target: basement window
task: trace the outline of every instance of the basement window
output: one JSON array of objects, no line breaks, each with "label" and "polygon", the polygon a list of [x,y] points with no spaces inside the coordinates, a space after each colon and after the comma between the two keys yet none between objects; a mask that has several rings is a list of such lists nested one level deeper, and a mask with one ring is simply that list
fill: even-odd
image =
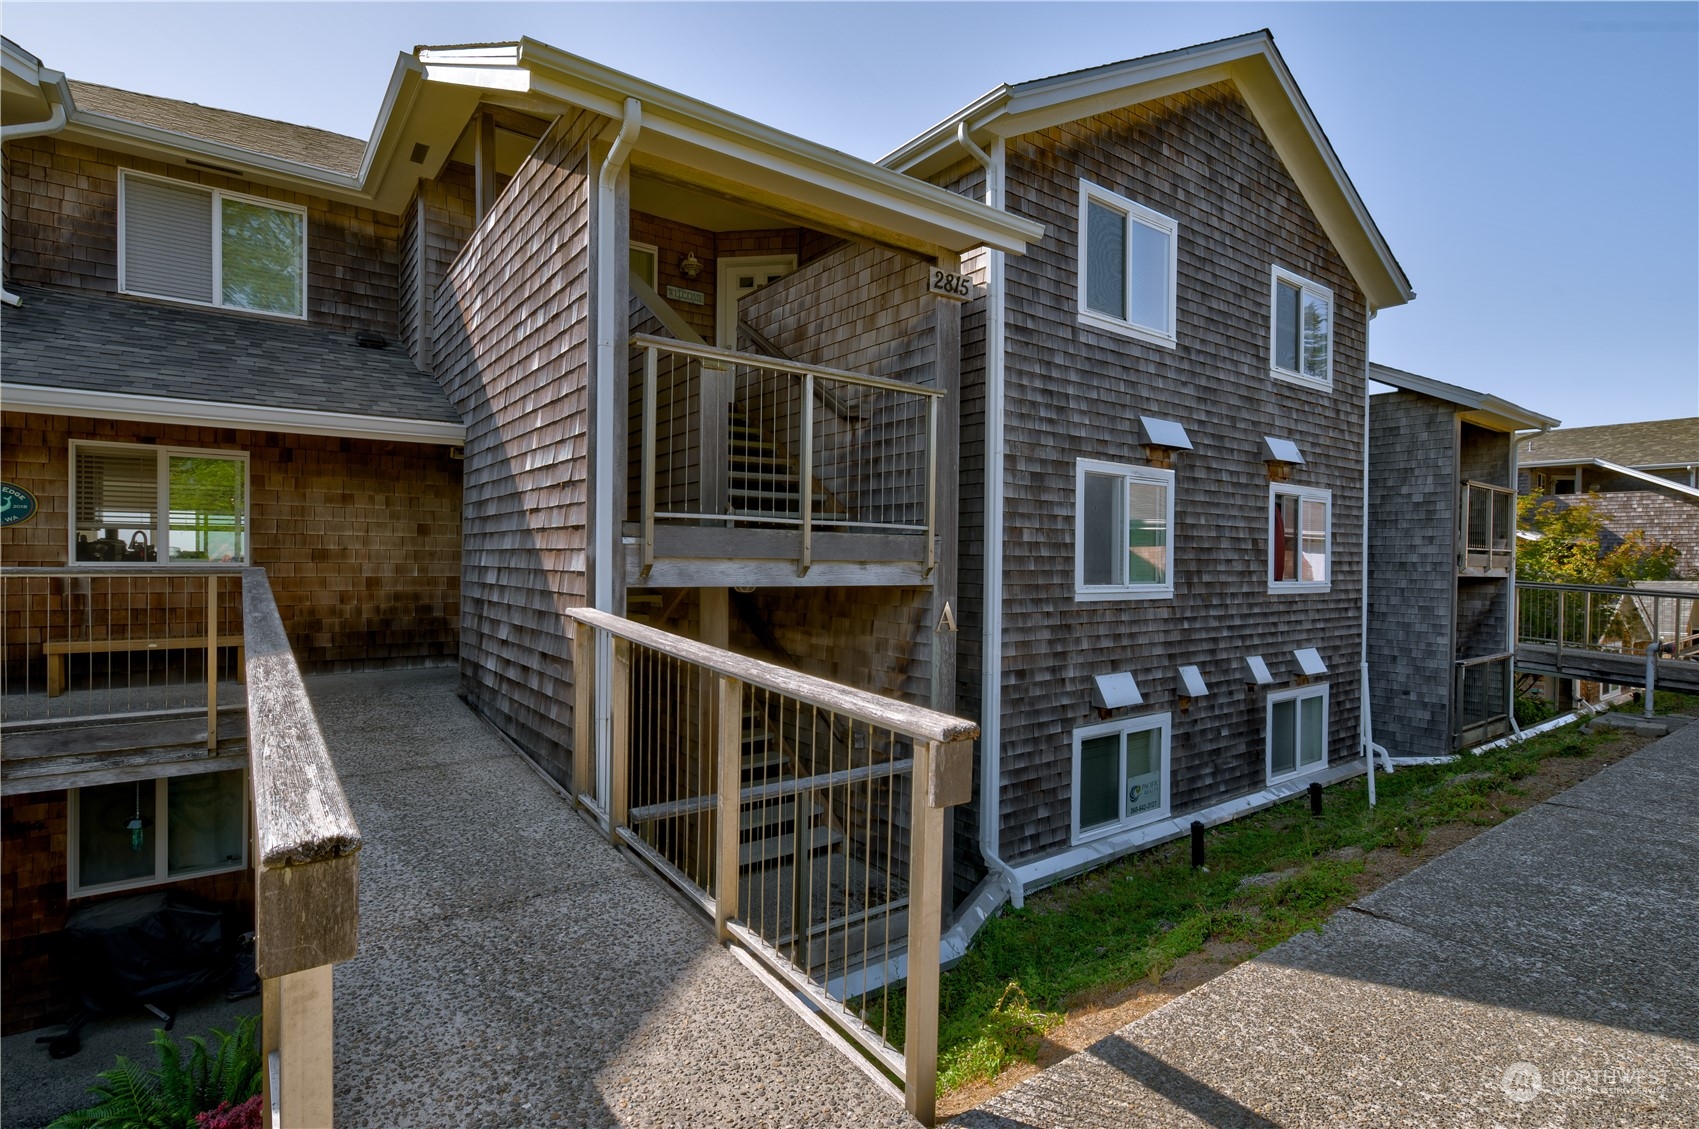
[{"label": "basement window", "polygon": [[119,185],[119,288],[123,293],[304,319],[305,315],[306,265],[306,210],[300,207],[122,170]]},{"label": "basement window", "polygon": [[1170,751],[1169,714],[1164,713],[1080,728],[1074,731],[1073,814],[1073,838],[1075,843],[1168,817],[1170,806],[1169,769]]},{"label": "basement window", "polygon": [[1176,290],[1178,221],[1082,179],[1081,183],[1078,262],[1080,322],[1171,348],[1176,343]]},{"label": "basement window", "polygon": [[133,444],[100,444],[71,442],[71,494],[74,504],[69,558],[76,563],[144,564],[246,563],[248,552],[248,454]]},{"label": "basement window", "polygon": [[1271,363],[1274,377],[1331,390],[1331,341],[1333,295],[1328,288],[1276,266],[1272,270]]},{"label": "basement window", "polygon": [[1281,779],[1323,769],[1327,763],[1329,697],[1327,685],[1319,685],[1269,694],[1267,705],[1266,762],[1267,781],[1271,784]]},{"label": "basement window", "polygon": [[1173,596],[1171,532],[1174,514],[1174,471],[1079,459],[1076,465],[1076,599],[1084,600],[1163,598]]},{"label": "basement window", "polygon": [[246,773],[239,770],[133,781],[70,789],[68,809],[69,895],[73,897],[155,884],[202,875],[241,870],[247,865],[248,817]]}]

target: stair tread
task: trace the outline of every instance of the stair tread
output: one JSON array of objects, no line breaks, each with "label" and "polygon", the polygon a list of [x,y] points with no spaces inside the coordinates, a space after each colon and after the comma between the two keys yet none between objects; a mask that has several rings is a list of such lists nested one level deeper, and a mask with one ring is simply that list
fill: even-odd
[{"label": "stair tread", "polygon": [[[742,845],[740,849],[740,865],[747,866],[787,857],[793,854],[796,848],[795,833],[788,833],[783,835],[762,839]],[[842,841],[842,835],[828,827],[817,827],[810,830],[809,846],[810,852],[835,846]]]}]

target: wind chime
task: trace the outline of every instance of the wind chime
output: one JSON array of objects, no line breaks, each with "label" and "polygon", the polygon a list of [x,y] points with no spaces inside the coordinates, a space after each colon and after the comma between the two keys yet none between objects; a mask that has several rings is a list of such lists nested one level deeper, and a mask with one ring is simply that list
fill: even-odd
[{"label": "wind chime", "polygon": [[130,839],[132,850],[137,851],[142,849],[144,836],[143,823],[140,812],[140,784],[138,780],[135,787],[135,812],[133,817],[127,824],[127,828],[130,832]]}]

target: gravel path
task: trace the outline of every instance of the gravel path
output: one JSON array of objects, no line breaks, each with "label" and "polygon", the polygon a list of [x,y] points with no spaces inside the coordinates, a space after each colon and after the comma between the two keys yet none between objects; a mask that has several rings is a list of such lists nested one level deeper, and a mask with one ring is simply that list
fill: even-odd
[{"label": "gravel path", "polygon": [[400,1129],[413,1126],[914,1126],[905,1111],[818,1037],[712,939],[711,928],[615,851],[455,696],[456,672],[438,669],[314,677],[307,684],[367,844],[361,854],[361,955],[335,970],[338,1128]]},{"label": "gravel path", "polygon": [[1310,1125],[1680,1127],[1699,1125],[1699,918],[1699,809],[1691,785],[1699,754],[1697,722],[1471,840],[1332,917],[1321,934],[1304,933],[1208,983],[952,1122],[961,1129],[1111,1126],[1263,1127]]}]

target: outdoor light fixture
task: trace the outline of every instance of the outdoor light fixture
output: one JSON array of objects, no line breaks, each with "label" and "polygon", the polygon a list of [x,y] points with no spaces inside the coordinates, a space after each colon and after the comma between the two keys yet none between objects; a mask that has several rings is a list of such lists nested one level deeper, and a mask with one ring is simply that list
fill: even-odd
[{"label": "outdoor light fixture", "polygon": [[680,262],[679,267],[681,275],[688,280],[695,280],[702,272],[702,263],[695,256],[693,252],[687,252]]}]

